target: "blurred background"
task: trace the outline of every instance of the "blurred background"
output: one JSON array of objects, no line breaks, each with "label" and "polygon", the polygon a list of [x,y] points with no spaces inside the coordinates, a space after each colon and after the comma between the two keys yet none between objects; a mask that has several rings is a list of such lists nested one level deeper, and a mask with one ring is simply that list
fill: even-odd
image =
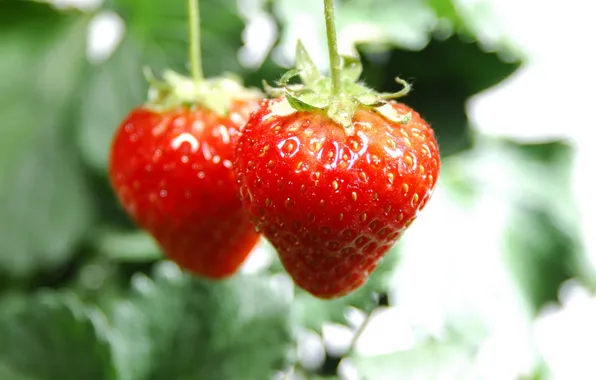
[{"label": "blurred background", "polygon": [[[428,119],[437,134],[444,163],[434,199],[361,290],[332,302],[318,300],[295,288],[265,241],[255,249],[237,277],[217,283],[189,277],[163,257],[149,236],[134,227],[119,207],[106,180],[106,160],[112,133],[131,108],[144,102],[147,89],[141,70],[145,64],[158,73],[168,67],[185,73],[187,37],[185,1],[130,0],[55,0],[51,2],[0,0],[0,380],[171,380],[360,379],[373,380],[596,379],[596,203],[590,175],[596,164],[594,102],[596,56],[593,51],[595,3],[583,0],[551,1],[513,0],[336,0],[341,52],[358,51],[364,62],[364,81],[378,90],[396,91],[395,75],[413,82],[413,92],[403,100]],[[228,71],[241,75],[249,86],[260,86],[262,78],[272,83],[293,61],[295,41],[300,36],[322,70],[327,64],[321,0],[201,0],[204,66],[208,76]],[[352,345],[356,331],[370,312],[372,318]]]}]

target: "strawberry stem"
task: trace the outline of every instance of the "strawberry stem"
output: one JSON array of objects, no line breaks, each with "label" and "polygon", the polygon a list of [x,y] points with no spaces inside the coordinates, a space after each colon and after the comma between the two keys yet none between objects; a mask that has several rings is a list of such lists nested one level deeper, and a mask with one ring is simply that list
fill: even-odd
[{"label": "strawberry stem", "polygon": [[357,342],[368,325],[372,318],[372,315],[375,309],[371,309],[366,313],[365,318],[355,332],[350,342],[348,349],[346,353],[346,356],[351,356],[355,354],[355,347]]},{"label": "strawberry stem", "polygon": [[199,0],[187,0],[188,10],[189,36],[189,56],[191,75],[196,85],[203,80],[201,49],[200,24],[200,19]]},{"label": "strawberry stem", "polygon": [[332,85],[332,95],[338,95],[341,90],[340,78],[341,68],[341,62],[337,45],[337,37],[334,13],[333,0],[324,0],[324,8],[326,28],[327,39],[329,55],[330,66]]}]

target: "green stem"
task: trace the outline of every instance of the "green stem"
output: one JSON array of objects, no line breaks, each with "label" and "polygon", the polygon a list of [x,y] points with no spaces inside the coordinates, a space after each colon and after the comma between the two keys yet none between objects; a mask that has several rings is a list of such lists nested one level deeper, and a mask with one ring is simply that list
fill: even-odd
[{"label": "green stem", "polygon": [[337,37],[334,13],[333,0],[324,0],[324,6],[326,29],[331,73],[332,85],[332,93],[337,96],[341,90],[340,80],[341,62],[338,52],[337,41]]},{"label": "green stem", "polygon": [[197,84],[203,80],[201,49],[200,22],[199,0],[187,0],[188,10],[189,38],[189,57],[191,73],[192,77],[196,84]]},{"label": "green stem", "polygon": [[371,319],[374,309],[371,309],[370,311],[366,313],[365,318],[361,325],[359,326],[354,335],[351,341],[348,349],[345,356],[352,356],[354,353],[356,344],[363,332],[368,325]]}]

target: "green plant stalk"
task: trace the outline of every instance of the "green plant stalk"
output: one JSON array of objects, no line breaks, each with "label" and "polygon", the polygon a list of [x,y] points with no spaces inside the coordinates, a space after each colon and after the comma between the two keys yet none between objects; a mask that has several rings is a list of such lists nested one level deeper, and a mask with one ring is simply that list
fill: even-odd
[{"label": "green plant stalk", "polygon": [[365,318],[354,334],[351,340],[347,351],[345,355],[346,357],[350,357],[354,355],[357,342],[368,325],[371,320],[374,309],[372,309],[366,313]]},{"label": "green plant stalk", "polygon": [[334,13],[333,0],[324,0],[324,8],[326,28],[327,39],[329,55],[330,66],[332,85],[332,94],[337,95],[340,93],[341,89],[340,77],[341,61],[338,51],[337,42],[337,36]]},{"label": "green plant stalk", "polygon": [[201,43],[200,28],[200,17],[199,0],[187,0],[188,8],[189,46],[189,58],[191,75],[196,85],[204,79],[202,68]]}]

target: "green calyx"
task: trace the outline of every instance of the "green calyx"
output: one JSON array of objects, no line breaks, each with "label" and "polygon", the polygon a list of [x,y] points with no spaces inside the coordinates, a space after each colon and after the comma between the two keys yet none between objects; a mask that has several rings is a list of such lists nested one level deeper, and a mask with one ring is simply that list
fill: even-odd
[{"label": "green calyx", "polygon": [[165,71],[161,80],[154,76],[150,69],[144,68],[144,74],[150,86],[146,106],[157,111],[163,111],[180,106],[192,107],[199,106],[209,109],[222,116],[227,115],[232,102],[240,100],[249,101],[254,101],[264,98],[264,94],[260,90],[244,87],[241,79],[233,74],[227,74],[217,77],[196,81],[191,78],[170,70]]},{"label": "green calyx", "polygon": [[[343,127],[348,135],[354,135],[353,118],[356,111],[359,107],[368,107],[373,109],[388,120],[399,123],[406,123],[412,118],[410,114],[400,115],[387,101],[407,95],[411,88],[407,82],[400,78],[396,78],[397,83],[403,86],[403,89],[395,93],[378,93],[358,81],[362,71],[362,66],[359,57],[341,56],[340,85],[339,90],[334,91],[331,78],[323,76],[316,67],[302,43],[298,41],[296,49],[296,68],[285,73],[278,82],[279,87],[272,87],[264,82],[264,89],[269,96],[276,97],[284,96],[284,100],[274,105],[271,110],[277,115],[284,116],[299,111],[310,111],[319,110],[325,112],[328,117]],[[299,76],[302,84],[289,84],[290,80]]]}]

